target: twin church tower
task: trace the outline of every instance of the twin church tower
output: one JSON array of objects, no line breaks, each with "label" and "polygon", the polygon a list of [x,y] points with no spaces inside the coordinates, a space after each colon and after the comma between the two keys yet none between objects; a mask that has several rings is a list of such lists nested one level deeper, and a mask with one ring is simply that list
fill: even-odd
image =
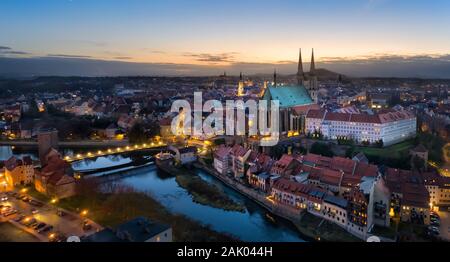
[{"label": "twin church tower", "polygon": [[[316,103],[318,102],[318,83],[315,66],[314,53],[314,48],[312,51],[310,67],[310,69],[309,73],[305,73],[303,69],[302,54],[300,48],[299,52],[299,56],[297,76],[297,83],[300,88],[306,88],[313,102]],[[274,82],[273,86],[277,88],[277,74],[275,69],[274,76]]]},{"label": "twin church tower", "polygon": [[[315,65],[314,54],[314,48],[312,51],[310,67],[309,73],[305,73],[303,69],[302,54],[300,48],[299,52],[299,56],[297,76],[297,85],[295,86],[277,85],[277,74],[275,69],[273,83],[270,88],[281,89],[288,89],[295,92],[290,92],[291,97],[295,98],[294,93],[299,98],[306,104],[306,98],[309,94],[310,102],[317,104],[318,100],[318,82]],[[244,92],[245,84],[243,78],[242,71],[240,75],[240,80],[238,85],[237,96],[240,97],[245,96],[245,90]],[[263,94],[267,93],[266,90],[266,86],[264,87]],[[278,93],[275,89],[273,92]],[[300,91],[299,93],[295,91]],[[292,90],[290,89],[295,88]]]},{"label": "twin church tower", "polygon": [[303,68],[301,49],[300,48],[299,53],[298,69],[297,74],[297,81],[299,86],[305,86],[312,100],[316,103],[318,102],[318,97],[317,99],[318,91],[318,82],[315,67],[314,52],[314,48],[312,51],[310,69],[308,76],[304,73]]}]

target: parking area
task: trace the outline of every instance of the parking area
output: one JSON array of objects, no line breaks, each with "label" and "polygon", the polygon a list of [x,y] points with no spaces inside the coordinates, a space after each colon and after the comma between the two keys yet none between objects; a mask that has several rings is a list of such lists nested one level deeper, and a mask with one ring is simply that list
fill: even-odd
[{"label": "parking area", "polygon": [[15,192],[0,193],[0,222],[9,222],[18,228],[31,234],[41,241],[48,242],[66,241],[67,237],[74,236],[80,237],[92,234],[102,229],[102,227],[94,222],[86,218],[81,215],[62,210],[50,204],[38,201],[23,193]]}]

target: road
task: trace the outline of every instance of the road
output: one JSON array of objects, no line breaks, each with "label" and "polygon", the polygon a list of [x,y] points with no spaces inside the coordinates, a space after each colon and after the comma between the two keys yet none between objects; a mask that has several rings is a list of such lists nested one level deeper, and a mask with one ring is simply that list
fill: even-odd
[{"label": "road", "polygon": [[437,212],[440,217],[441,226],[440,227],[440,237],[448,241],[450,241],[450,212],[446,212],[441,211]]},{"label": "road", "polygon": [[[41,207],[36,207],[27,202],[15,198],[11,196],[8,196],[8,200],[0,203],[4,205],[8,205],[17,210],[22,214],[28,217],[32,217],[39,221],[53,226],[52,232],[59,232],[68,237],[71,236],[76,236],[80,237],[92,234],[101,230],[101,226],[90,220],[88,220],[92,227],[90,230],[86,231],[82,228],[85,218],[80,215],[65,211],[66,215],[61,218],[57,213],[57,208],[50,204],[45,204]],[[44,234],[38,234],[35,230],[19,225],[13,221],[9,221],[14,225],[38,238],[41,241],[49,241],[48,237],[51,232]],[[7,218],[7,220],[12,220],[20,214],[16,214]],[[32,214],[32,210],[33,208],[39,211],[35,214]],[[5,218],[1,217],[4,221]]]}]

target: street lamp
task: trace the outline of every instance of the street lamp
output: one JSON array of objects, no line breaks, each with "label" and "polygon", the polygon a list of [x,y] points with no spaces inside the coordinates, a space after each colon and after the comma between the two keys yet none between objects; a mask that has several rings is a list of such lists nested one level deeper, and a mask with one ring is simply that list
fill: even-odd
[{"label": "street lamp", "polygon": [[85,217],[88,213],[88,211],[89,210],[86,209],[82,210],[81,215],[81,216]]},{"label": "street lamp", "polygon": [[58,202],[58,199],[56,198],[52,198],[54,199],[51,199],[50,203],[51,201],[51,204],[54,204]]}]

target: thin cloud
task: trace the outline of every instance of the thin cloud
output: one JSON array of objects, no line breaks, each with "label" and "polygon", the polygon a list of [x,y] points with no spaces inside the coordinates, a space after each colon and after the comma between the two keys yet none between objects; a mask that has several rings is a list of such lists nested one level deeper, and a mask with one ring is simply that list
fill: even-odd
[{"label": "thin cloud", "polygon": [[0,46],[0,55],[27,55],[32,54],[27,52],[14,50],[10,47],[4,46]]},{"label": "thin cloud", "polygon": [[17,55],[27,55],[31,53],[20,51],[5,51],[0,53],[4,54]]},{"label": "thin cloud", "polygon": [[65,54],[48,54],[47,57],[64,58],[92,58],[92,56],[75,55]]},{"label": "thin cloud", "polygon": [[134,58],[127,56],[116,56],[118,57],[114,57],[114,59],[121,60],[130,60]]},{"label": "thin cloud", "polygon": [[406,55],[380,54],[370,56],[348,57],[322,57],[320,60],[321,63],[351,63],[355,64],[368,63],[376,63],[399,62],[403,63],[422,62],[450,62],[450,54],[440,54],[438,55],[428,54]]},{"label": "thin cloud", "polygon": [[195,59],[195,61],[202,62],[213,63],[230,63],[235,62],[235,58],[236,52],[232,52],[228,53],[222,53],[218,54],[204,53],[197,54],[193,53],[184,53],[183,55],[187,57],[191,57]]}]

